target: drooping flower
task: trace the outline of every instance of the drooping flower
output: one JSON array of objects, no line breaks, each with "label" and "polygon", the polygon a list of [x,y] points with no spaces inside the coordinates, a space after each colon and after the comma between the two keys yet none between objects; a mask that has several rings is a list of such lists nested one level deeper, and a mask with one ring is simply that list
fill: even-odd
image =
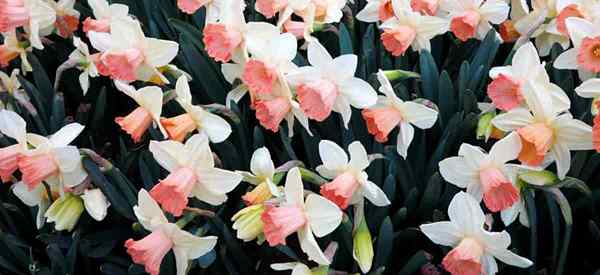
[{"label": "drooping flower", "polygon": [[163,76],[157,68],[164,66],[169,64],[177,54],[179,46],[176,42],[171,41],[145,37],[140,25],[139,21],[128,17],[119,17],[110,21],[111,30],[110,33],[92,32],[88,33],[93,46],[98,50],[102,52],[101,61],[107,68],[111,78],[118,80],[129,82],[137,80],[148,81],[158,75],[164,83],[169,83],[167,79]]},{"label": "drooping flower", "polygon": [[106,0],[88,0],[88,3],[93,12],[95,20],[89,17],[83,21],[83,31],[88,34],[90,31],[97,32],[106,33],[110,32],[111,28],[111,22],[119,18],[123,18],[128,17],[129,11],[129,7],[124,4],[114,3],[116,4],[111,4]]},{"label": "drooping flower", "polygon": [[275,246],[279,244],[285,244],[286,237],[297,232],[301,249],[307,254],[309,259],[314,261],[322,265],[328,265],[329,261],[324,255],[316,241],[315,236],[322,237],[336,229],[341,222],[342,217],[342,213],[336,205],[321,196],[314,194],[309,194],[304,200],[304,193],[303,186],[299,169],[295,167],[288,172],[284,189],[285,200],[280,205],[276,206],[268,205],[262,216],[265,237],[270,246]]},{"label": "drooping flower", "polygon": [[19,27],[23,27],[27,33],[29,38],[29,41],[34,48],[40,49],[44,48],[41,41],[40,32],[52,27],[56,19],[56,12],[47,2],[40,0],[0,0],[0,33],[13,32]]},{"label": "drooping flower", "polygon": [[496,142],[492,147],[488,155],[481,148],[466,144],[462,144],[459,150],[459,156],[447,158],[443,160],[439,163],[440,173],[445,180],[461,188],[466,188],[468,193],[474,197],[477,202],[483,200],[487,208],[494,212],[502,211],[512,206],[520,200],[519,191],[516,186],[516,182],[511,181],[509,174],[510,165],[505,163],[517,158],[522,148],[520,138],[518,134],[513,132],[504,138]]},{"label": "drooping flower", "polygon": [[86,94],[89,88],[89,78],[93,77],[97,77],[99,74],[98,69],[96,66],[96,62],[97,56],[90,55],[89,49],[87,45],[77,37],[73,36],[73,43],[76,49],[72,52],[69,56],[68,62],[77,67],[81,72],[78,79],[84,96]]},{"label": "drooping flower", "polygon": [[524,86],[532,92],[524,94],[526,103],[530,110],[523,108],[516,108],[495,117],[491,122],[502,131],[517,131],[521,139],[522,148],[518,158],[522,163],[531,166],[540,166],[546,157],[555,161],[559,178],[563,179],[570,168],[570,150],[589,150],[594,148],[591,141],[592,135],[592,130],[590,126],[573,118],[571,114],[562,112],[556,109],[550,97],[544,95],[538,86],[527,82]]},{"label": "drooping flower", "polygon": [[447,13],[451,20],[450,25],[450,29],[460,41],[465,41],[471,38],[483,39],[487,33],[492,28],[490,24],[499,24],[507,19],[510,8],[506,2],[501,0],[488,0],[484,1],[478,0],[446,0],[441,3],[440,8]]},{"label": "drooping flower", "polygon": [[414,51],[430,50],[430,40],[437,35],[442,34],[448,31],[448,20],[436,16],[423,15],[419,12],[415,11],[411,8],[409,0],[392,0],[392,4],[395,16],[386,21],[380,26],[383,30],[381,37],[382,42],[386,50],[395,56],[402,56],[410,46]]},{"label": "drooping flower", "polygon": [[242,175],[215,167],[212,153],[209,147],[207,136],[196,134],[188,139],[185,144],[170,140],[157,142],[151,140],[149,148],[157,162],[171,174],[154,186],[150,192],[153,198],[168,212],[176,216],[181,215],[183,210],[188,204],[188,197],[193,197],[213,205],[219,205],[227,199],[226,193],[231,191],[242,181]]},{"label": "drooping flower", "polygon": [[348,156],[345,151],[332,141],[322,140],[319,144],[319,154],[323,163],[317,167],[317,171],[324,177],[333,181],[321,185],[320,193],[329,200],[333,202],[342,209],[346,208],[351,204],[355,204],[364,197],[376,206],[382,206],[389,205],[390,201],[380,187],[368,180],[368,175],[364,170],[369,166],[370,162],[366,151],[360,142],[356,141],[351,143],[348,148],[350,155],[350,160],[348,160]]},{"label": "drooping flower", "polygon": [[442,266],[453,275],[466,274],[487,274],[492,275],[498,273],[497,259],[509,265],[525,268],[533,265],[531,261],[508,250],[511,238],[507,231],[489,232],[484,229],[485,216],[475,199],[466,193],[460,192],[454,196],[449,206],[448,213],[450,221],[439,222],[421,225],[420,229],[427,237],[437,244],[454,248],[443,258]]},{"label": "drooping flower", "polygon": [[115,86],[121,91],[133,99],[140,106],[125,117],[116,117],[115,122],[125,131],[130,135],[135,143],[139,142],[142,136],[153,124],[158,126],[163,136],[167,137],[168,134],[160,122],[160,117],[162,110],[162,102],[163,94],[161,89],[156,86],[149,86],[136,90],[134,87],[119,81],[115,81]]},{"label": "drooping flower", "polygon": [[536,49],[532,43],[528,42],[517,49],[512,59],[512,65],[495,67],[490,70],[489,75],[493,79],[487,88],[487,93],[495,107],[501,110],[506,111],[519,107],[525,106],[526,102],[523,93],[529,93],[532,91],[525,89],[524,82],[529,81],[540,87],[540,90],[552,98],[552,102],[556,109],[560,111],[567,111],[570,107],[570,100],[564,91],[557,85],[551,83],[543,64],[540,60]]},{"label": "drooping flower", "polygon": [[565,20],[566,26],[574,47],[560,54],[553,63],[555,69],[563,69],[578,70],[579,76],[583,81],[587,80],[595,76],[595,74],[600,73],[600,27],[597,25],[580,18],[574,17],[570,17]]},{"label": "drooping flower", "polygon": [[144,265],[146,271],[152,275],[159,275],[160,265],[165,255],[171,250],[174,252],[177,270],[177,275],[185,275],[187,270],[189,260],[196,259],[209,252],[213,249],[217,241],[217,237],[213,236],[198,237],[187,232],[181,229],[174,223],[169,223],[165,216],[156,202],[155,202],[145,189],[141,189],[138,194],[138,205],[134,206],[134,212],[138,220],[146,230],[151,231],[151,233],[142,239],[137,241],[129,239],[125,242],[125,246],[129,255],[136,264]]},{"label": "drooping flower", "polygon": [[220,62],[229,62],[233,56],[245,55],[245,46],[243,43],[246,32],[253,28],[252,31],[261,32],[261,28],[266,25],[271,26],[270,24],[262,23],[246,23],[244,17],[243,10],[246,4],[241,1],[228,1],[229,6],[220,13],[218,21],[207,23],[203,30],[203,41],[206,46],[206,50],[209,56]]},{"label": "drooping flower", "polygon": [[340,56],[334,59],[327,51],[317,40],[312,40],[308,46],[308,59],[311,65],[299,68],[288,75],[287,78],[291,85],[296,87],[300,106],[303,111],[310,118],[321,121],[328,117],[331,111],[339,112],[343,119],[345,127],[347,127],[351,116],[351,106],[358,108],[364,108],[369,107],[375,104],[377,99],[375,90],[365,81],[354,76],[357,65],[357,56],[348,54]]},{"label": "drooping flower", "polygon": [[412,141],[414,134],[414,130],[413,125],[421,129],[426,129],[430,128],[435,124],[438,115],[437,111],[422,104],[411,101],[405,102],[397,97],[389,81],[381,69],[377,74],[377,78],[381,85],[379,90],[386,96],[380,96],[376,105],[363,110],[362,115],[366,122],[369,133],[375,136],[376,141],[383,143],[387,141],[389,133],[398,126],[399,130],[397,140],[397,151],[402,157],[406,158],[408,148]]},{"label": "drooping flower", "polygon": [[181,76],[177,81],[175,90],[177,95],[176,100],[186,113],[167,119],[161,119],[161,123],[168,134],[170,139],[182,142],[188,134],[196,130],[201,134],[207,135],[210,141],[216,143],[224,141],[231,133],[231,126],[222,118],[205,110],[204,108],[192,104],[192,98],[188,81],[187,76]]},{"label": "drooping flower", "polygon": [[243,180],[255,186],[253,190],[242,196],[242,198],[247,205],[260,204],[269,199],[274,195],[279,195],[279,191],[274,181],[275,169],[274,164],[269,151],[266,147],[260,147],[253,154],[250,163],[250,172],[235,171],[240,174],[245,178]]},{"label": "drooping flower", "polygon": [[259,235],[263,234],[263,229],[264,225],[261,216],[265,209],[264,204],[260,203],[258,204],[254,204],[244,208],[233,215],[234,216],[230,220],[234,222],[232,227],[236,232],[236,237],[246,242],[256,239]]},{"label": "drooping flower", "polygon": [[53,185],[59,186],[59,191],[64,187],[73,187],[83,182],[87,176],[87,172],[84,170],[78,148],[69,144],[83,131],[84,126],[77,123],[72,123],[65,126],[50,136],[46,137],[34,134],[27,134],[27,142],[35,148],[31,150],[23,151],[18,160],[18,167],[22,175],[22,181],[27,185],[29,190],[34,190],[43,181]]},{"label": "drooping flower", "polygon": [[67,38],[72,36],[74,32],[78,29],[79,25],[79,21],[80,13],[74,7],[76,0],[47,0],[46,2],[53,8],[56,14],[56,19],[54,23],[54,27],[55,27],[58,35],[64,38]]},{"label": "drooping flower", "polygon": [[83,212],[84,208],[83,202],[81,198],[70,193],[65,194],[53,202],[47,210],[44,215],[49,223],[55,223],[54,228],[58,231],[66,230],[71,232],[79,220],[80,217]]}]

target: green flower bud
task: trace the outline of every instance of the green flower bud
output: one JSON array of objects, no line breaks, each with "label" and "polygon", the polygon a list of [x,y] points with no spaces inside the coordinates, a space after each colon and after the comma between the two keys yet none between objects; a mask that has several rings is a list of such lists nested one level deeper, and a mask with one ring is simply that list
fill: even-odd
[{"label": "green flower bud", "polygon": [[355,230],[353,238],[353,257],[357,262],[360,268],[363,273],[367,273],[371,268],[373,260],[374,254],[371,234],[370,233],[366,221],[363,217],[360,222],[359,226]]},{"label": "green flower bud", "polygon": [[550,185],[554,184],[558,182],[558,178],[556,174],[546,170],[541,171],[529,171],[519,174],[518,178],[524,182],[528,184],[540,186]]},{"label": "green flower bud", "polygon": [[261,219],[261,216],[265,209],[264,204],[255,204],[247,207],[241,210],[232,217],[232,221],[234,221],[233,227],[237,232],[237,237],[245,241],[249,241],[255,239],[263,233],[263,223]]},{"label": "green flower bud", "polygon": [[70,193],[66,193],[66,194],[57,200],[53,202],[53,203],[44,215],[46,217],[48,222],[55,222],[55,230],[65,230],[70,231],[74,228],[78,221],[84,209],[83,199]]}]

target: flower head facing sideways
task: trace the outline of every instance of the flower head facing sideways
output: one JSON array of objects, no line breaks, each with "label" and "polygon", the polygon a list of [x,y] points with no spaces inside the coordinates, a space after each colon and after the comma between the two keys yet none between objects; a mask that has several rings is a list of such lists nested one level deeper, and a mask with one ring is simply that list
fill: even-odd
[{"label": "flower head facing sideways", "polygon": [[13,173],[18,169],[18,160],[27,149],[27,143],[26,122],[15,112],[7,110],[0,110],[0,133],[14,139],[17,143],[13,145],[1,148],[0,149],[0,178],[2,182],[7,183],[11,181]]},{"label": "flower head facing sideways", "polygon": [[196,259],[209,252],[213,249],[217,241],[217,237],[213,236],[198,237],[187,232],[181,229],[174,223],[169,223],[163,212],[146,190],[143,189],[138,192],[138,203],[134,208],[134,212],[138,220],[143,227],[151,233],[140,240],[129,239],[124,243],[128,253],[136,264],[144,265],[146,271],[152,275],[159,275],[161,261],[169,251],[173,250],[175,258],[177,270],[177,275],[182,275],[186,274],[189,260]]},{"label": "flower head facing sideways", "polygon": [[163,136],[167,137],[168,134],[160,122],[160,117],[162,110],[162,102],[163,94],[161,89],[156,86],[149,86],[136,90],[134,87],[119,81],[115,81],[115,87],[133,99],[140,106],[125,117],[116,117],[115,122],[126,132],[130,135],[135,143],[139,142],[142,136],[153,123],[158,126]]},{"label": "flower head facing sideways", "polygon": [[98,69],[95,64],[96,62],[97,56],[93,55],[90,55],[89,49],[87,45],[77,37],[73,36],[73,44],[76,48],[69,56],[69,60],[66,62],[72,62],[81,72],[78,79],[84,96],[86,94],[89,88],[89,77],[97,77],[99,74]]},{"label": "flower head facing sideways", "polygon": [[244,181],[256,186],[252,191],[246,193],[242,198],[247,205],[260,204],[274,196],[279,196],[279,191],[274,181],[275,167],[269,151],[266,147],[260,147],[253,154],[250,163],[250,168],[251,172],[235,171],[244,177]]},{"label": "flower head facing sideways", "polygon": [[490,70],[489,75],[493,80],[487,87],[487,93],[495,107],[501,110],[506,111],[519,107],[526,106],[525,98],[523,94],[532,92],[525,88],[524,82],[529,81],[533,82],[539,87],[540,91],[547,93],[552,99],[554,106],[561,111],[567,111],[570,107],[570,101],[567,95],[558,85],[551,83],[548,75],[544,67],[545,64],[540,61],[538,53],[533,43],[529,42],[517,49],[512,59],[512,65],[495,67]]},{"label": "flower head facing sideways", "polygon": [[352,113],[351,106],[358,108],[366,108],[376,104],[377,96],[375,90],[365,81],[354,76],[357,66],[357,56],[349,54],[333,58],[321,44],[316,40],[312,40],[308,45],[308,60],[312,66],[301,67],[287,75],[287,79],[296,90],[300,107],[307,117],[318,121],[322,121],[330,115],[331,111],[339,112],[343,119],[345,127],[347,128]]},{"label": "flower head facing sideways", "polygon": [[506,132],[515,131],[520,135],[522,147],[517,159],[527,166],[541,167],[545,160],[556,162],[558,178],[563,179],[570,168],[571,162],[571,150],[588,150],[593,149],[592,140],[592,128],[583,122],[573,118],[571,114],[562,112],[556,108],[552,102],[552,98],[544,95],[539,86],[526,82],[524,86],[532,92],[524,94],[527,106],[531,109],[516,108],[493,118],[492,124],[499,129]]},{"label": "flower head facing sideways", "polygon": [[394,12],[394,16],[386,21],[380,26],[384,31],[381,36],[381,40],[386,50],[394,56],[401,56],[407,51],[410,46],[414,51],[429,50],[431,49],[430,40],[436,36],[444,33],[448,31],[448,20],[439,17],[424,15],[419,12],[412,10],[410,0],[391,0]]},{"label": "flower head facing sideways", "polygon": [[342,219],[342,212],[335,204],[324,198],[315,194],[309,194],[304,200],[304,191],[301,177],[299,169],[295,167],[288,172],[284,189],[284,200],[278,205],[267,205],[261,217],[264,224],[264,234],[266,239],[270,246],[274,246],[286,243],[286,237],[297,232],[301,249],[307,254],[309,259],[314,261],[322,265],[328,265],[330,262],[324,254],[316,241],[315,236],[322,237],[330,233],[338,227]]},{"label": "flower head facing sideways", "polygon": [[507,231],[497,232],[489,232],[484,229],[485,216],[476,200],[467,193],[460,192],[453,197],[448,209],[449,221],[424,224],[420,226],[421,231],[431,240],[437,244],[454,248],[443,258],[442,266],[453,275],[466,274],[487,274],[492,275],[498,273],[497,259],[509,265],[525,268],[533,265],[531,261],[508,250],[511,240],[510,236]]},{"label": "flower head facing sideways", "polygon": [[[230,6],[223,10],[219,15],[219,20],[214,22],[210,22],[203,28],[203,41],[206,47],[206,51],[210,57],[220,62],[229,62],[234,55],[243,55],[244,47],[243,43],[245,31],[251,27],[246,24],[243,13],[246,4],[241,1],[225,1]],[[249,25],[260,26],[264,23],[249,23]]]},{"label": "flower head facing sideways", "polygon": [[487,33],[492,28],[491,24],[500,24],[507,19],[510,8],[506,2],[502,0],[443,0],[439,8],[446,12],[451,19],[450,26],[450,30],[460,41],[465,41],[471,38],[483,39]]},{"label": "flower head facing sideways", "polygon": [[462,144],[459,150],[459,156],[447,158],[443,160],[439,163],[440,173],[445,180],[461,188],[466,188],[468,193],[478,201],[483,200],[487,208],[494,212],[502,211],[514,205],[520,198],[516,183],[511,181],[511,177],[509,173],[510,166],[506,162],[516,159],[521,151],[521,141],[519,135],[513,132],[495,143],[488,154],[484,152],[481,148],[466,144]]},{"label": "flower head facing sideways", "polygon": [[209,140],[216,143],[224,141],[231,133],[231,127],[226,120],[218,116],[207,111],[202,107],[192,104],[192,98],[187,76],[181,75],[177,81],[175,90],[177,95],[176,100],[186,113],[172,118],[162,118],[160,121],[168,134],[170,139],[182,142],[188,134],[196,130],[201,134],[208,136]]},{"label": "flower head facing sideways", "polygon": [[594,77],[596,74],[600,73],[600,26],[580,18],[574,17],[570,17],[565,20],[566,27],[573,43],[573,47],[559,55],[554,62],[554,68],[563,69],[578,70],[580,78],[584,81]]},{"label": "flower head facing sideways", "polygon": [[348,205],[358,203],[364,197],[376,206],[385,206],[391,204],[384,191],[374,183],[368,180],[368,175],[364,170],[369,166],[370,162],[366,151],[360,142],[356,141],[351,143],[348,147],[350,155],[350,160],[344,150],[332,141],[322,140],[319,144],[319,154],[323,164],[317,167],[317,171],[324,177],[333,181],[321,185],[320,193],[329,200],[333,202],[344,210]]},{"label": "flower head facing sideways", "polygon": [[426,129],[430,128],[435,124],[438,115],[437,111],[422,104],[410,101],[406,102],[397,97],[389,81],[381,69],[377,74],[377,78],[381,85],[379,90],[386,96],[379,96],[377,104],[362,111],[362,115],[367,125],[368,132],[375,136],[376,141],[383,143],[387,141],[389,133],[398,126],[399,130],[397,140],[397,151],[402,157],[406,158],[408,148],[412,141],[414,134],[414,130],[413,125],[421,129]]},{"label": "flower head facing sideways", "polygon": [[152,38],[147,38],[141,29],[140,22],[132,18],[126,17],[119,17],[110,21],[110,33],[98,32],[90,32],[88,35],[93,46],[102,53],[101,58],[102,63],[107,69],[111,78],[127,82],[131,82],[136,80],[147,81],[158,75],[164,83],[169,83],[168,81],[157,68],[167,65],[172,61],[177,54],[179,46],[176,42]]},{"label": "flower head facing sideways", "polygon": [[181,215],[188,202],[188,197],[194,197],[212,205],[219,205],[227,199],[226,193],[231,191],[242,181],[242,175],[215,167],[213,157],[207,137],[203,135],[197,134],[188,139],[185,144],[170,140],[157,142],[151,140],[149,148],[157,162],[165,169],[170,172],[168,176],[153,187],[149,194],[168,212],[176,216]]},{"label": "flower head facing sideways", "polygon": [[74,7],[76,0],[49,0],[45,1],[55,10],[56,15],[56,19],[54,23],[54,26],[58,35],[64,38],[67,38],[72,36],[74,32],[78,29],[79,25],[79,21],[80,13]]},{"label": "flower head facing sideways", "polygon": [[69,187],[73,187],[83,182],[87,176],[87,172],[84,170],[78,148],[74,146],[69,145],[83,130],[85,126],[75,123],[66,125],[50,136],[46,137],[31,133],[27,134],[27,142],[36,149],[24,151],[18,160],[18,167],[22,174],[22,180],[28,187],[30,191],[36,188],[43,180],[51,185],[58,185],[61,192],[64,186]]},{"label": "flower head facing sideways", "polygon": [[45,1],[39,0],[0,0],[0,33],[13,32],[19,27],[23,27],[29,37],[29,41],[34,48],[40,49],[44,48],[41,41],[41,36],[40,32],[45,32],[45,30],[53,27],[56,19],[56,13],[50,4]]}]

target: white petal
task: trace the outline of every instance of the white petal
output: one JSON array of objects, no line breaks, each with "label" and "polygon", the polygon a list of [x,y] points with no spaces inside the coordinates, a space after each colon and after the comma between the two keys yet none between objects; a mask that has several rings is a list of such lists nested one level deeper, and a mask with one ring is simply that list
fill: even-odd
[{"label": "white petal", "polygon": [[341,84],[350,79],[354,77],[357,65],[357,56],[352,54],[346,54],[335,58],[330,64],[328,64],[324,70],[329,77],[337,83]]},{"label": "white petal", "polygon": [[414,130],[413,126],[406,122],[401,122],[399,127],[399,131],[397,137],[397,151],[399,155],[406,159],[407,155],[407,151],[411,143],[414,136]]},{"label": "white petal", "polygon": [[580,120],[572,119],[570,115],[564,114],[555,120],[554,125],[555,130],[556,134],[556,140],[555,142],[563,144],[570,150],[590,150],[594,149],[592,141],[592,127],[581,121]]},{"label": "white petal", "polygon": [[361,79],[357,78],[352,78],[343,83],[343,85],[339,87],[341,95],[354,107],[360,109],[369,107],[373,105],[377,102],[377,94],[373,88],[365,81]]},{"label": "white petal", "polygon": [[495,274],[498,272],[498,268],[497,263],[494,257],[490,255],[484,254],[481,259],[481,262],[483,270],[485,273],[486,274]]},{"label": "white petal", "polygon": [[579,96],[586,98],[591,98],[600,97],[600,79],[596,78],[592,79],[590,79],[584,82],[579,86],[575,89],[575,90]]},{"label": "white petal", "polygon": [[86,94],[89,88],[89,74],[86,72],[88,71],[85,71],[81,73],[78,78],[80,85],[81,88],[83,92],[83,95],[87,95]]},{"label": "white petal", "polygon": [[100,189],[86,189],[81,197],[83,200],[85,208],[88,214],[94,219],[98,221],[102,221],[107,215],[107,210],[110,205],[110,203]]},{"label": "white petal", "polygon": [[444,179],[448,182],[453,184],[460,188],[465,188],[469,185],[474,184],[479,185],[479,176],[478,171],[467,165],[467,163],[463,157],[449,157],[439,162],[439,169],[440,173]]},{"label": "white petal", "polygon": [[506,113],[500,114],[493,118],[491,122],[494,126],[503,131],[513,131],[528,125],[532,123],[534,119],[529,110],[522,108],[515,108]]},{"label": "white petal", "polygon": [[479,147],[464,143],[459,148],[458,156],[463,156],[466,163],[472,169],[476,170],[480,169],[481,165],[488,159],[488,157],[483,150]]},{"label": "white petal", "polygon": [[350,144],[348,148],[350,156],[350,159],[349,166],[353,168],[354,169],[362,171],[368,167],[370,163],[368,157],[367,153],[363,145],[358,141],[355,141]]},{"label": "white petal", "polygon": [[30,207],[36,206],[40,203],[42,199],[41,197],[44,191],[46,192],[44,185],[42,184],[37,185],[33,190],[29,191],[28,186],[21,181],[11,186],[12,192],[25,204]]},{"label": "white petal", "polygon": [[510,207],[506,209],[501,211],[501,218],[505,226],[508,226],[514,222],[519,214],[518,207],[520,203],[515,203]]},{"label": "white petal", "polygon": [[570,169],[571,163],[571,156],[570,152],[568,148],[565,144],[559,143],[555,143],[550,150],[550,155],[554,158],[557,169],[557,175],[560,180],[564,179],[567,173]]},{"label": "white petal", "polygon": [[195,184],[192,190],[192,196],[195,197],[200,200],[209,204],[216,206],[221,204],[227,200],[227,196],[225,194],[212,192],[207,189],[201,184]]},{"label": "white petal", "polygon": [[513,160],[517,158],[521,150],[521,140],[519,136],[515,131],[511,133],[494,144],[491,149],[489,155],[492,161],[500,165],[502,165],[507,162]]},{"label": "white petal", "polygon": [[339,146],[335,143],[331,141],[327,140],[322,140],[319,144],[319,154],[324,166],[329,169],[334,170],[345,168],[348,163],[348,157],[345,151]]},{"label": "white petal", "polygon": [[339,113],[342,117],[343,123],[345,128],[348,129],[348,124],[350,120],[352,112],[349,101],[345,98],[347,97],[338,96],[332,107],[332,110]]},{"label": "white petal", "polygon": [[174,255],[175,259],[176,269],[176,275],[186,275],[186,274],[188,267],[188,262],[189,260],[187,255],[184,250],[180,249],[178,249],[174,247],[173,250]]},{"label": "white petal", "polygon": [[146,38],[147,46],[144,52],[145,56],[145,62],[150,65],[154,67],[159,67],[164,66],[168,64],[174,59],[178,52],[179,47],[178,43],[171,41],[152,38]]},{"label": "white petal", "polygon": [[152,152],[154,158],[162,167],[168,171],[173,172],[183,164],[183,159],[179,157],[185,154],[184,146],[180,143],[175,141],[167,140],[158,142],[156,141],[150,141],[149,147],[149,151]]},{"label": "white petal", "polygon": [[432,127],[435,123],[437,119],[438,112],[435,110],[424,105],[418,103],[407,101],[409,102],[404,102],[403,107],[406,113],[403,113],[403,117],[409,122],[417,127],[421,129],[427,129]]},{"label": "white petal", "polygon": [[146,229],[150,231],[154,230],[155,228],[168,222],[164,214],[159,206],[149,194],[145,189],[141,189],[138,194],[138,205],[134,206],[134,212],[140,223]]},{"label": "white petal", "polygon": [[449,25],[449,21],[444,18],[432,16],[421,16],[419,22],[419,23],[416,27],[417,33],[417,37],[418,37],[428,42],[434,37],[438,35],[442,34],[448,31]]},{"label": "white petal", "polygon": [[195,259],[200,257],[211,251],[215,246],[217,242],[217,237],[213,236],[209,236],[201,237],[193,235],[184,230],[178,229],[173,232],[171,237],[174,244],[174,249],[180,250],[184,251],[187,256],[187,259]]},{"label": "white petal", "polygon": [[128,17],[120,17],[112,20],[110,25],[111,33],[111,49],[120,50],[138,47],[139,45],[145,38],[144,34],[138,21],[132,18]]},{"label": "white petal", "polygon": [[163,96],[163,92],[159,87],[155,86],[148,86],[138,90],[134,93],[135,97],[134,98],[137,103],[146,110],[150,112],[155,121],[159,121],[162,110],[163,101],[162,100]]},{"label": "white petal", "polygon": [[78,123],[71,123],[66,125],[56,132],[49,138],[51,142],[55,147],[59,147],[66,146],[72,142],[83,130],[86,127]]},{"label": "white petal", "polygon": [[304,190],[300,172],[298,168],[295,167],[288,171],[286,178],[286,182],[284,188],[284,192],[286,201],[290,204],[304,204]]},{"label": "white petal", "polygon": [[87,34],[90,41],[92,47],[101,52],[105,52],[109,50],[111,46],[111,37],[109,33],[104,33],[92,31],[91,31]]},{"label": "white petal", "polygon": [[481,5],[479,9],[481,14],[484,18],[492,23],[497,24],[501,23],[507,19],[510,8],[506,2],[502,0],[487,0]]},{"label": "white petal", "polygon": [[329,265],[330,263],[322,251],[317,242],[311,231],[309,226],[305,226],[298,231],[298,236],[301,248],[307,255],[309,260],[315,261],[320,265]]},{"label": "white petal", "polygon": [[202,130],[206,132],[211,142],[218,143],[222,142],[228,138],[232,131],[231,127],[227,121],[221,117],[212,113],[206,112],[202,120]]},{"label": "white petal", "polygon": [[254,174],[258,176],[262,176],[268,178],[272,178],[275,171],[274,164],[271,157],[269,150],[265,147],[261,147],[254,152],[251,159],[250,165],[250,169]]},{"label": "white petal", "polygon": [[553,64],[554,68],[559,69],[564,69],[573,70],[577,69],[578,65],[577,64],[577,58],[578,50],[574,48],[573,48],[563,52],[555,59]]},{"label": "white petal", "polygon": [[528,42],[519,48],[515,53],[512,59],[512,65],[514,70],[516,74],[522,76],[526,74],[531,72],[530,69],[534,68],[540,64],[540,60],[536,49],[532,42]]},{"label": "white petal", "polygon": [[330,233],[338,227],[342,219],[342,213],[338,206],[326,199],[318,195],[311,194],[306,197],[305,208],[306,214],[308,218],[309,224],[312,231],[317,237],[322,237]]},{"label": "white petal", "polygon": [[455,224],[460,231],[466,234],[473,234],[482,229],[485,220],[485,216],[478,203],[472,196],[464,192],[459,192],[454,197],[450,203],[448,213],[451,222]]},{"label": "white petal", "polygon": [[87,0],[88,4],[92,10],[94,15],[97,19],[99,19],[106,16],[110,16],[110,13],[108,1],[104,0]]},{"label": "white petal", "polygon": [[486,249],[488,253],[492,255],[499,260],[509,265],[516,266],[516,267],[525,268],[530,266],[534,263],[528,259],[520,256],[512,252],[507,249]]},{"label": "white petal", "polygon": [[268,45],[270,53],[273,58],[279,62],[286,61],[291,61],[296,56],[297,50],[297,42],[295,37],[290,33],[283,33]]},{"label": "white petal", "polygon": [[379,21],[379,6],[380,4],[378,0],[373,0],[368,2],[364,8],[356,14],[356,19],[363,22],[372,23]]},{"label": "white petal", "polygon": [[210,169],[198,169],[198,180],[205,188],[214,193],[225,194],[233,190],[242,180],[242,176],[234,172],[229,171],[217,168]]},{"label": "white petal", "polygon": [[583,38],[591,36],[595,33],[595,29],[596,29],[592,23],[584,19],[572,16],[574,17],[569,17],[565,19],[565,23],[571,39],[574,45],[574,48],[579,48]]},{"label": "white petal", "polygon": [[25,144],[26,134],[26,123],[24,119],[16,113],[12,111],[8,110],[0,110],[0,131],[1,133],[10,137],[14,139],[21,144]]},{"label": "white petal", "polygon": [[365,198],[366,198],[373,204],[380,207],[386,206],[390,204],[392,204],[391,203],[382,189],[374,183],[370,181],[366,181],[366,182],[362,184],[362,190],[361,190]]},{"label": "white petal", "polygon": [[192,98],[188,81],[187,76],[183,75],[178,78],[178,79],[176,83],[176,88],[175,88],[177,96],[177,101],[184,104],[192,104]]},{"label": "white petal", "polygon": [[37,229],[41,229],[43,226],[45,222],[45,213],[49,207],[50,205],[48,200],[44,199],[42,199],[38,205],[38,210],[36,216],[36,223]]},{"label": "white petal", "polygon": [[68,171],[63,171],[61,175],[61,179],[63,184],[68,187],[73,187],[78,185],[82,183],[88,176],[87,172],[83,167],[83,166],[80,160],[76,165],[75,169]]},{"label": "white petal", "polygon": [[420,230],[433,242],[440,245],[453,247],[458,245],[463,236],[461,235],[461,231],[452,222],[446,221],[433,223],[427,224],[423,224],[419,226]]},{"label": "white petal", "polygon": [[319,68],[324,68],[333,60],[331,56],[323,46],[315,39],[308,44],[307,54],[308,60],[312,66]]},{"label": "white petal", "polygon": [[65,147],[54,148],[54,155],[55,159],[58,163],[59,168],[61,172],[69,172],[74,170],[81,164],[81,159],[78,148],[74,146],[63,146]]}]

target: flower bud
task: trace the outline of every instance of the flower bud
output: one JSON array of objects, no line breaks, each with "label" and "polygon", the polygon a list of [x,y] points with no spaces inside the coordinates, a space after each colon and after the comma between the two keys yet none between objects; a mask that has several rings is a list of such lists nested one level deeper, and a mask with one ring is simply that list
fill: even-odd
[{"label": "flower bud", "polygon": [[353,239],[353,257],[357,262],[360,268],[363,273],[367,273],[371,268],[373,260],[374,254],[372,242],[372,238],[367,225],[366,221],[363,216],[357,228],[355,229]]},{"label": "flower bud", "polygon": [[83,199],[70,193],[66,193],[64,196],[53,202],[53,203],[44,215],[47,219],[48,222],[55,222],[55,230],[64,230],[71,231],[74,227],[78,221],[84,209]]},{"label": "flower bud", "polygon": [[250,241],[256,238],[263,233],[263,221],[261,220],[261,216],[265,209],[264,204],[256,204],[247,207],[243,209],[238,212],[232,217],[232,221],[234,221],[233,227],[237,232],[237,238],[241,239],[245,241]]},{"label": "flower bud", "polygon": [[518,179],[528,184],[540,186],[551,185],[557,182],[558,178],[556,174],[546,170],[541,171],[529,171],[519,174]]},{"label": "flower bud", "polygon": [[477,127],[476,131],[476,135],[477,139],[484,139],[486,142],[490,137],[494,139],[500,139],[506,134],[492,125],[491,120],[496,116],[496,112],[487,112],[480,116]]}]

